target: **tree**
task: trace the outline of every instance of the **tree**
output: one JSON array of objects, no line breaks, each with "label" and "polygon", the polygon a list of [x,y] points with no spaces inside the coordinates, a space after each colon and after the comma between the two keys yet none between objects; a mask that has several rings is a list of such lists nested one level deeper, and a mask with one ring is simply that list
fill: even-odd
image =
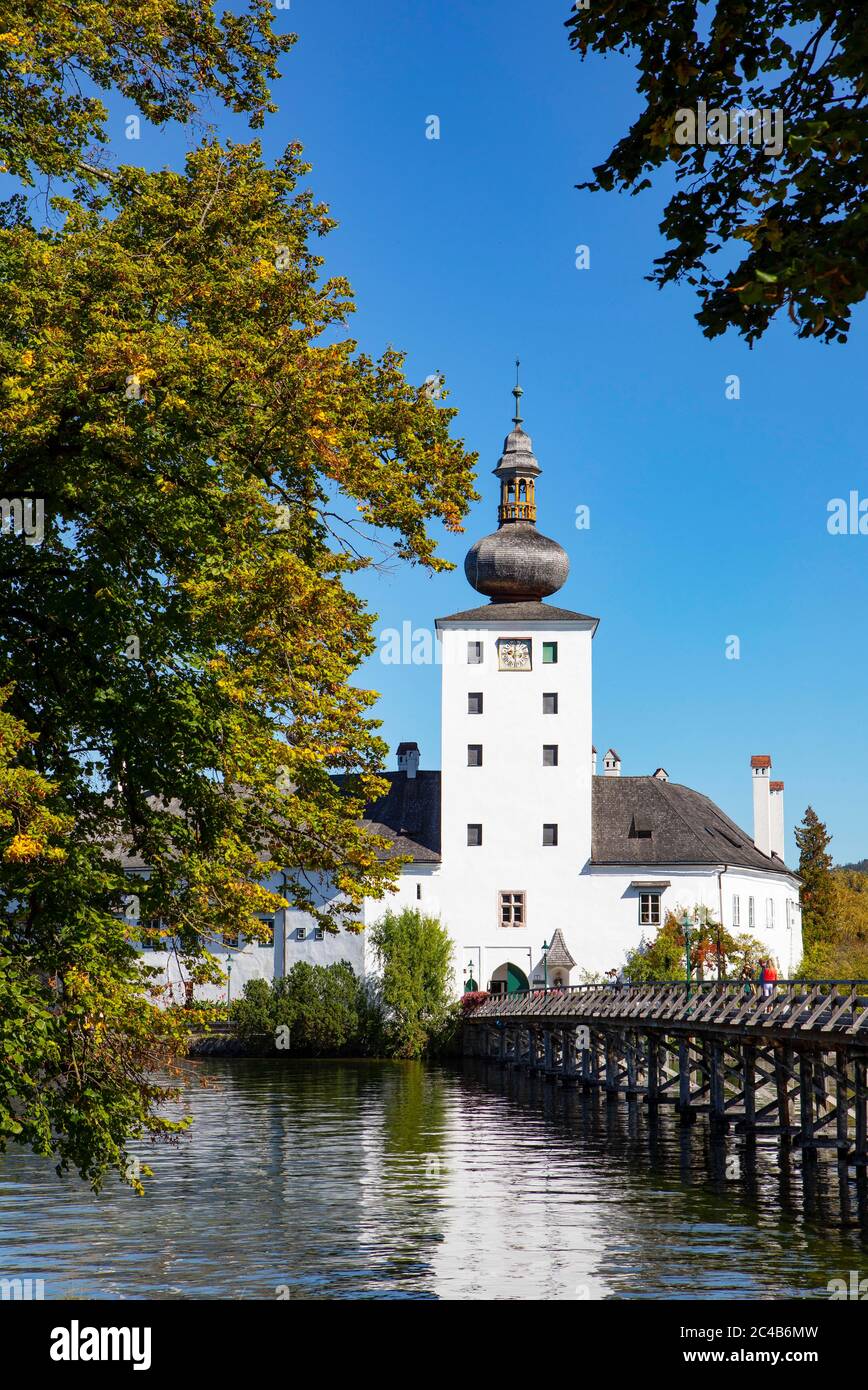
[{"label": "tree", "polygon": [[[745,933],[735,937],[718,923],[708,909],[697,904],[689,913],[694,926],[690,929],[690,949],[691,975],[697,974],[701,980],[706,970],[724,977],[739,973],[746,964],[754,973],[765,950],[759,941]],[[678,909],[667,913],[653,940],[643,942],[634,950],[628,953],[624,969],[626,977],[633,983],[675,981],[686,977],[686,942],[681,920],[684,910]]]},{"label": "tree", "polygon": [[809,805],[800,825],[795,829],[795,839],[800,852],[799,874],[803,882],[801,892],[803,949],[807,960],[818,945],[831,938],[833,916],[833,883],[831,873],[832,857],[827,851],[831,838],[825,825]]},{"label": "tree", "polygon": [[831,889],[829,911],[823,929],[806,944],[800,974],[808,978],[868,979],[868,874],[833,868],[831,872]]},{"label": "tree", "polygon": [[176,1091],[153,1080],[156,1073],[170,1069],[183,1044],[175,1021],[146,1000],[142,975],[131,952],[122,920],[108,909],[120,881],[119,867],[106,863],[98,848],[74,839],[75,824],[46,779],[19,759],[32,740],[25,727],[2,707],[9,690],[0,691],[0,1153],[12,1142],[56,1159],[59,1174],[73,1166],[97,1188],[108,1166],[114,1166],[138,1192],[144,1191],[139,1176],[127,1167],[127,1145],[132,1138],[167,1138],[186,1126],[159,1113]]},{"label": "tree", "polygon": [[[101,937],[112,942],[120,971],[134,969],[133,944],[118,939],[117,919],[130,886],[110,863],[120,845],[151,868],[136,887],[141,921],[158,923],[205,978],[220,978],[208,945],[225,931],[263,940],[261,917],[290,900],[329,930],[361,930],[361,901],[390,890],[400,866],[358,822],[365,802],[380,792],[384,745],[368,712],[376,694],[351,684],[358,663],[374,649],[373,617],[349,586],[355,572],[386,557],[443,570],[430,523],[458,529],[473,493],[470,455],[448,433],[455,412],[405,380],[401,355],[390,348],[374,362],[345,333],[352,295],[345,279],[326,279],[311,243],[334,224],[301,183],[310,170],[294,147],[270,170],[254,144],[226,149],[208,140],[189,156],[184,172],[121,169],[105,196],[87,205],[57,199],[64,226],[36,229],[18,214],[0,232],[0,439],[3,497],[36,497],[45,510],[41,544],[7,531],[0,539],[0,682],[11,685],[9,712],[34,735],[19,762],[46,782],[99,883],[97,892],[72,858],[52,872],[39,863],[28,884],[27,921],[62,934],[70,917],[88,924],[84,957]],[[71,1110],[56,1117],[69,1149],[97,1169]],[[324,907],[315,896],[313,875],[330,874],[340,897]],[[298,865],[279,896],[262,888],[268,875]],[[28,960],[32,942],[25,932],[15,947]],[[129,1073],[131,1115],[139,1076]],[[102,1157],[124,1170],[109,1146]]]},{"label": "tree", "polygon": [[99,147],[106,143],[106,109],[97,92],[114,88],[154,124],[189,121],[197,115],[203,96],[216,96],[234,111],[246,114],[255,129],[263,124],[265,113],[276,109],[270,100],[268,83],[278,76],[277,60],[297,40],[295,35],[274,35],[268,0],[251,0],[246,10],[216,17],[213,0],[152,0],[145,6],[134,0],[84,0],[76,6],[58,6],[46,0],[11,0],[4,7],[0,45],[0,156],[6,172],[26,185],[34,183],[34,170],[43,176],[72,179],[79,189],[96,185],[111,171],[100,164]]},{"label": "tree", "polygon": [[[297,961],[287,975],[273,981],[253,980],[246,983],[242,998],[232,1005],[231,1018],[237,1035],[247,1042],[297,1054],[337,1054],[351,1047],[357,1052],[366,1051],[370,1042],[364,1032],[369,1021],[364,988],[349,964],[343,961],[325,967]],[[276,1042],[278,1028],[288,1029],[289,1049],[281,1048]]]},{"label": "tree", "polygon": [[[868,281],[868,231],[865,220],[866,174],[868,27],[862,0],[779,0],[767,5],[736,5],[724,0],[700,8],[694,0],[627,0],[616,5],[582,5],[566,22],[571,47],[581,54],[637,51],[642,111],[583,188],[639,192],[652,184],[648,174],[673,163],[677,189],[666,206],[660,229],[673,246],[657,259],[650,279],[660,286],[685,280],[696,288],[701,307],[696,317],[705,335],[713,338],[732,326],[752,344],[784,307],[800,336],[846,341],[853,306],[864,298]],[[770,112],[765,132],[751,116],[751,143],[711,143],[719,135],[732,139],[739,112]],[[692,143],[691,117],[702,123],[701,102],[711,140]]]},{"label": "tree", "polygon": [[454,1011],[452,971],[452,944],[448,933],[439,920],[405,907],[400,913],[389,910],[370,930],[370,938],[381,974],[379,994],[383,1010],[388,1049],[396,1056],[417,1057],[428,1051],[447,1027]]}]

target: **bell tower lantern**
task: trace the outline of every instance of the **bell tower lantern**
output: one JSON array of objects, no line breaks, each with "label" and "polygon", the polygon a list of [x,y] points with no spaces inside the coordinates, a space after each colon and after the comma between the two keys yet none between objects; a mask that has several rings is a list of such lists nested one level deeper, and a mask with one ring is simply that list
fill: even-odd
[{"label": "bell tower lantern", "polygon": [[541,471],[532,451],[532,441],[522,428],[523,421],[520,412],[520,400],[523,393],[518,377],[520,363],[516,359],[516,383],[512,393],[515,399],[514,428],[506,438],[502,457],[494,471],[500,482],[500,501],[498,509],[498,522],[500,526],[515,522],[536,522],[535,480]]}]

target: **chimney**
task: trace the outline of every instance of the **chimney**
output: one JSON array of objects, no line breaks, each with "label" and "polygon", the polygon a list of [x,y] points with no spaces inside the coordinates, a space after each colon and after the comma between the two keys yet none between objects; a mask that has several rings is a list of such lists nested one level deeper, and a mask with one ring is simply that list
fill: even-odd
[{"label": "chimney", "polygon": [[603,776],[621,776],[621,761],[619,756],[615,750],[610,748],[604,756],[603,765]]},{"label": "chimney", "polygon": [[591,755],[591,772],[594,777],[597,773],[597,750],[595,746],[592,746]]},{"label": "chimney", "polygon": [[415,778],[419,769],[420,753],[418,742],[401,742],[397,749],[397,758],[398,770],[405,772],[408,778]]},{"label": "chimney", "polygon": [[665,782],[669,782],[669,776],[666,770],[662,767],[658,767],[652,776],[656,779]]},{"label": "chimney", "polygon": [[785,836],[783,794],[785,784],[781,781],[771,781],[769,785],[770,797],[770,838],[771,852],[783,860],[785,858],[784,843]]},{"label": "chimney", "polygon": [[770,772],[772,761],[770,755],[753,755],[751,761],[753,788],[754,822],[754,841],[756,848],[766,855],[771,854],[771,817],[770,794]]}]

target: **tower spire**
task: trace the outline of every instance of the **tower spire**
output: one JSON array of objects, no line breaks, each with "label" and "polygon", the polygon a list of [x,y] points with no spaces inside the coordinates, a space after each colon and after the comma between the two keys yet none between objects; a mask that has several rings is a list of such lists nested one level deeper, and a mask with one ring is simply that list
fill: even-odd
[{"label": "tower spire", "polygon": [[523,422],[520,413],[520,401],[523,391],[520,385],[519,380],[520,359],[516,358],[515,364],[516,368],[516,384],[512,391],[515,401],[515,414],[513,418],[514,425],[519,428]]}]

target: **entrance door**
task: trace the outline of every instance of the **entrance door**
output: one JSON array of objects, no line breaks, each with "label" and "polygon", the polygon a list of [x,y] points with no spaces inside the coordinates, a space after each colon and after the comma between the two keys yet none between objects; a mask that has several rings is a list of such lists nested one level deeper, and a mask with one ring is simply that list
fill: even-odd
[{"label": "entrance door", "polygon": [[523,971],[512,962],[505,962],[494,971],[491,978],[491,988],[493,992],[506,992],[510,994],[520,990],[528,990],[528,978]]}]

